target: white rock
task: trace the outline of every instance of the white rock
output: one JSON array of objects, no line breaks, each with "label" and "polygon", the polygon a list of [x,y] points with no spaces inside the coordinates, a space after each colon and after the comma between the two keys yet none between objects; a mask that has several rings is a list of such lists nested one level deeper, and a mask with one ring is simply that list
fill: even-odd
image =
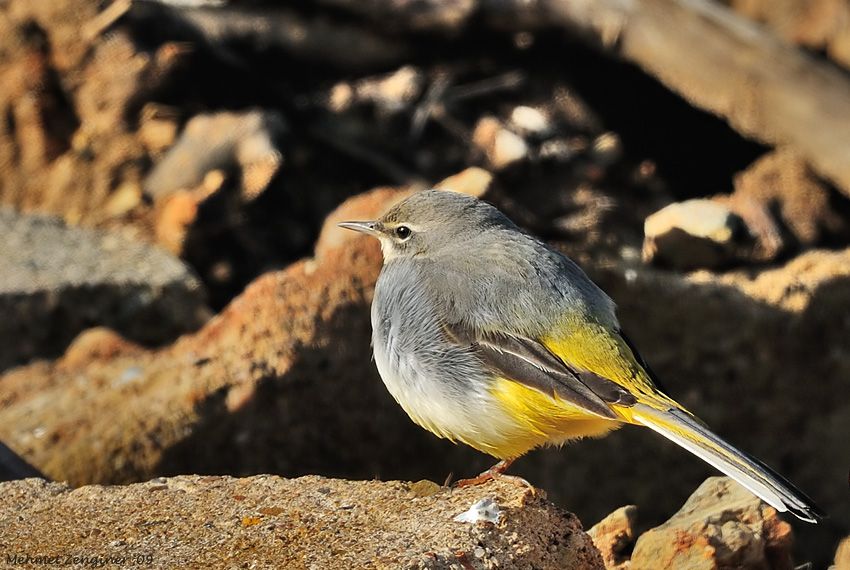
[{"label": "white rock", "polygon": [[548,117],[541,111],[535,108],[527,106],[517,106],[512,112],[510,120],[513,126],[525,132],[541,135],[551,131],[551,123]]}]

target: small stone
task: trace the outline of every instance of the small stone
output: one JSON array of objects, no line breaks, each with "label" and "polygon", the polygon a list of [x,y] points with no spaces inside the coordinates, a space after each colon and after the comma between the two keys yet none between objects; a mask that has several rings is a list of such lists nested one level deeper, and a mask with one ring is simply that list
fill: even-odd
[{"label": "small stone", "polygon": [[394,72],[376,79],[368,79],[358,82],[355,87],[358,98],[371,101],[380,106],[384,111],[391,112],[398,111],[408,107],[414,100],[420,96],[425,83],[424,73],[412,66],[403,66]]},{"label": "small stone", "polygon": [[128,213],[141,204],[142,200],[142,192],[141,188],[137,183],[125,182],[116,189],[105,205],[105,211],[107,215],[112,218],[120,217]]},{"label": "small stone", "polygon": [[619,160],[622,155],[622,143],[618,135],[612,132],[607,132],[597,137],[593,142],[591,149],[592,155],[597,164],[604,167],[609,166]]},{"label": "small stone", "polygon": [[439,493],[443,490],[443,487],[429,480],[420,480],[409,485],[409,489],[412,495],[416,497],[427,497],[435,495]]},{"label": "small stone", "polygon": [[643,261],[671,266],[680,269],[710,268],[720,266],[735,258],[735,237],[741,227],[740,219],[725,206],[714,201],[703,199],[695,199],[672,204],[647,217],[644,226]]},{"label": "small stone", "polygon": [[486,192],[492,183],[493,175],[486,170],[476,167],[470,167],[463,171],[447,178],[435,185],[435,188],[450,191],[462,193],[481,198]]},{"label": "small stone", "polygon": [[364,78],[354,83],[346,82],[341,82],[333,86],[327,94],[326,105],[331,111],[338,113],[343,112],[357,105],[370,104],[382,113],[387,114],[394,114],[409,108],[421,95],[425,84],[425,76],[418,68],[408,65],[400,68],[392,73]]},{"label": "small stone", "polygon": [[149,152],[156,154],[162,152],[173,144],[176,139],[178,127],[176,121],[170,119],[160,118],[151,118],[142,122],[139,129],[139,139]]},{"label": "small stone", "polygon": [[517,134],[509,130],[497,119],[493,117],[483,117],[477,124],[473,134],[473,140],[476,145],[485,152],[492,167],[498,171],[510,165],[527,157],[529,149],[525,141]]},{"label": "small stone", "polygon": [[533,107],[525,106],[518,106],[511,112],[511,124],[521,132],[542,136],[552,131],[552,125],[550,119],[541,111]]}]

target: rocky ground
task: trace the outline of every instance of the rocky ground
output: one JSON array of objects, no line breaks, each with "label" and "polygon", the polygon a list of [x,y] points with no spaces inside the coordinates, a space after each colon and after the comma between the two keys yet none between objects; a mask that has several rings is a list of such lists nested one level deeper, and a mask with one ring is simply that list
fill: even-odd
[{"label": "rocky ground", "polygon": [[[844,395],[850,375],[850,187],[840,154],[843,122],[798,113],[837,109],[850,97],[845,42],[838,3],[785,3],[773,13],[758,2],[730,2],[738,13],[768,25],[746,36],[751,53],[765,53],[766,82],[779,90],[790,70],[770,62],[803,57],[819,87],[764,101],[754,81],[750,103],[729,106],[726,90],[705,90],[685,67],[665,68],[641,39],[666,0],[637,1],[612,32],[608,2],[599,2],[598,24],[576,34],[584,16],[541,2],[537,12],[482,1],[360,4],[337,0],[282,7],[266,1],[201,7],[149,1],[10,1],[0,7],[0,194],[0,443],[0,464],[7,479],[38,473],[73,486],[132,484],[128,487],[65,487],[29,481],[6,484],[1,509],[25,509],[46,540],[82,509],[96,517],[85,537],[93,553],[133,525],[148,529],[159,550],[175,543],[174,562],[208,540],[221,540],[230,553],[244,545],[280,563],[296,539],[274,516],[245,512],[231,496],[293,498],[286,513],[300,511],[321,485],[375,508],[327,523],[354,541],[360,519],[384,503],[394,521],[415,516],[404,484],[258,478],[183,478],[188,474],[419,480],[471,475],[489,466],[489,459],[435,438],[414,426],[388,396],[369,357],[369,305],[381,260],[376,243],[334,227],[339,220],[372,218],[412,191],[436,184],[485,198],[577,261],[618,303],[622,324],[673,395],[729,440],[761,458],[804,488],[832,515],[825,525],[788,527],[767,513],[746,521],[727,487],[699,493],[721,511],[689,519],[696,499],[685,500],[713,471],[652,433],[626,428],[607,438],[531,453],[515,469],[591,527],[607,565],[688,567],[697,558],[708,567],[790,567],[791,560],[827,566],[850,527],[846,453],[850,406]],[[540,568],[564,555],[594,557],[576,521],[539,498],[515,511],[553,533],[522,537],[524,547],[489,535],[484,558],[474,556],[473,538],[433,527],[438,559],[417,559],[428,547],[399,533],[397,555],[427,568],[466,565],[443,554],[472,549],[471,567],[483,567],[510,554]],[[203,502],[221,506],[222,534],[191,535],[187,516]],[[712,2],[689,30],[698,35],[704,22],[750,25]],[[476,494],[438,492],[426,507],[447,516]],[[679,540],[701,550],[668,553],[670,518]],[[299,538],[318,541],[318,519],[301,522]],[[147,521],[118,516],[144,497]],[[172,502],[175,528],[153,524]],[[506,504],[521,504],[518,493],[499,487]],[[725,46],[722,34],[698,45]],[[398,30],[374,24],[393,16]],[[740,549],[715,546],[733,536]],[[761,60],[730,60],[729,69]],[[379,554],[364,548],[351,561]],[[697,511],[715,508],[703,497]]]},{"label": "rocky ground", "polygon": [[61,560],[63,565],[77,567],[117,567],[128,565],[147,567],[354,568],[490,569],[495,568],[582,570],[609,568],[764,568],[791,569],[792,527],[778,519],[775,511],[726,478],[710,478],[669,522],[636,538],[632,519],[616,512],[585,533],[577,518],[547,502],[544,492],[505,481],[464,489],[450,489],[425,480],[414,483],[366,481],[356,482],[311,476],[289,479],[263,475],[242,479],[220,476],[180,476],[123,486],[85,486],[76,489],[34,478],[0,485],[0,517],[4,530],[0,543],[6,561],[26,568]]},{"label": "rocky ground", "polygon": [[[604,568],[599,554],[575,516],[514,485],[451,491],[429,482],[411,483],[366,481],[354,482],[311,476],[292,480],[267,475],[241,479],[218,476],[181,476],[121,487],[86,486],[77,489],[33,479],[1,485],[0,516],[4,527],[3,555],[93,559],[106,561],[106,567],[128,565],[162,568],[190,567],[301,568],[419,568],[426,569],[506,568],[579,569]],[[481,501],[488,501],[488,511],[484,516],[455,521]],[[83,561],[79,567],[96,566]]]}]

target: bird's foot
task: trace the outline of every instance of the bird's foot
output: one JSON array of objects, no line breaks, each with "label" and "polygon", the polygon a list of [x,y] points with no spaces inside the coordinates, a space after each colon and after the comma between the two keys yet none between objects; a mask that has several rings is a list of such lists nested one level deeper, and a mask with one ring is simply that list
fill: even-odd
[{"label": "bird's foot", "polygon": [[455,482],[454,486],[458,488],[462,488],[479,485],[491,481],[499,480],[510,482],[521,487],[528,489],[533,493],[536,493],[536,488],[524,478],[517,476],[504,474],[513,461],[503,460],[484,472],[475,477],[466,479],[461,479]]}]

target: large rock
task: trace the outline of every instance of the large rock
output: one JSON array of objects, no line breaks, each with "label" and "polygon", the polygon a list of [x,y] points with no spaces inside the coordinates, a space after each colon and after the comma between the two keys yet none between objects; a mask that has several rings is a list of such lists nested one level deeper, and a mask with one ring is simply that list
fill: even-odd
[{"label": "large rock", "polygon": [[700,486],[677,513],[662,525],[644,533],[637,541],[631,559],[631,570],[654,570],[660,568],[688,570],[718,570],[724,568],[789,570],[793,567],[790,550],[794,541],[790,525],[778,519],[775,509],[765,504],[740,485],[726,477],[712,477]]},{"label": "large rock", "polygon": [[103,232],[67,227],[57,219],[43,216],[23,215],[0,209],[0,312],[3,316],[0,326],[0,369],[23,363],[35,357],[54,357],[62,353],[74,337],[86,328],[98,325],[111,327],[133,340],[144,343],[164,343],[187,331],[196,329],[205,321],[206,311],[202,287],[187,266],[161,249]]},{"label": "large rock", "polygon": [[[603,569],[602,560],[575,516],[559,509],[538,495],[507,482],[451,491],[429,482],[351,482],[311,476],[290,480],[264,475],[248,478],[184,476],[119,487],[88,486],[73,490],[67,486],[36,479],[0,484],[0,522],[5,561],[13,557],[17,564],[51,564],[44,559],[65,561],[74,556],[87,558],[69,561],[76,567],[139,565],[160,568],[195,567],[226,568],[365,568],[474,569],[497,568],[571,570]],[[499,510],[499,522],[458,523],[453,519],[479,500],[493,498]]]}]

